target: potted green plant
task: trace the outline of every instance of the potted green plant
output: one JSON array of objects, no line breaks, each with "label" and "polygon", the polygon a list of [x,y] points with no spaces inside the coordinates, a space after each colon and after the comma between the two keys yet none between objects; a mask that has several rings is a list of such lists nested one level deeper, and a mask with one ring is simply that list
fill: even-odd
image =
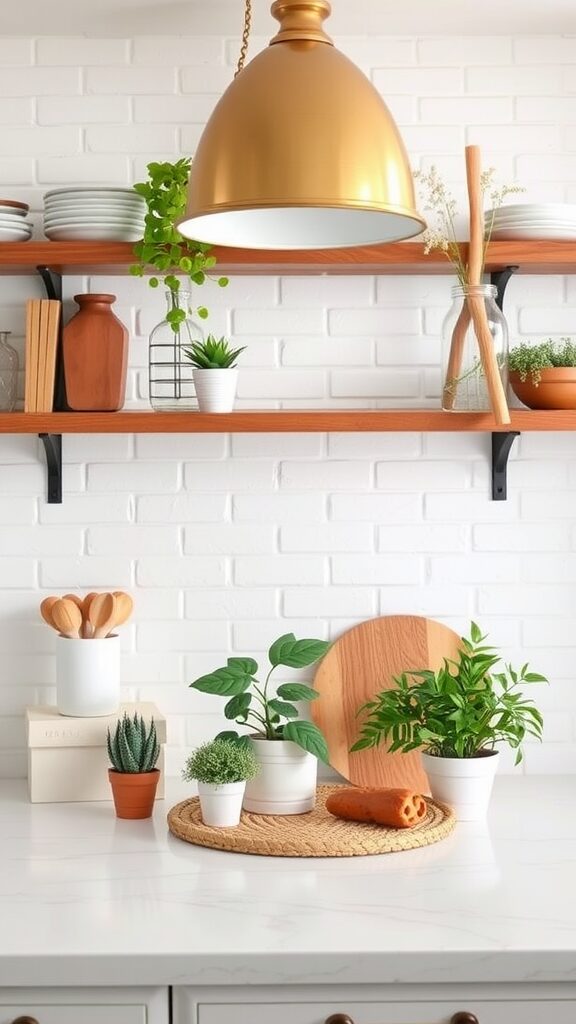
[{"label": "potted green plant", "polygon": [[221,413],[232,411],[236,392],[238,372],[236,362],[239,355],[245,350],[245,346],[237,349],[232,349],[228,340],[223,337],[217,338],[210,333],[205,341],[193,343],[184,349],[184,353],[193,368],[193,379],[200,411]]},{"label": "potted green plant", "polygon": [[219,827],[230,827],[238,825],[247,781],[255,777],[261,769],[251,746],[243,745],[228,739],[216,738],[195,749],[188,759],[182,774],[184,780],[197,780],[203,824]]},{"label": "potted green plant", "polygon": [[541,740],[543,723],[541,714],[523,694],[523,687],[528,684],[547,681],[544,676],[529,671],[526,663],[519,671],[507,664],[498,672],[493,671],[502,659],[495,649],[484,644],[485,639],[476,623],[471,623],[470,638],[462,638],[462,646],[457,661],[445,659],[442,667],[436,672],[429,669],[405,673],[395,678],[396,688],[382,691],[360,709],[358,713],[369,712],[352,751],[377,746],[383,741],[390,741],[389,750],[407,752],[420,748],[432,796],[452,806],[460,820],[480,820],[486,813],[499,758],[496,743],[504,743],[517,750],[516,763],[522,759],[521,744],[527,734]]},{"label": "potted green plant", "polygon": [[329,642],[313,639],[298,640],[292,633],[279,637],[271,646],[268,652],[270,667],[263,683],[256,678],[259,668],[255,660],[248,657],[230,657],[225,666],[195,680],[190,687],[202,692],[228,697],[224,710],[225,717],[253,730],[250,736],[240,736],[236,731],[225,731],[218,736],[245,745],[252,745],[261,768],[259,774],[247,783],[244,804],[245,810],[266,814],[297,814],[312,810],[315,804],[317,767],[317,759],[328,762],[328,751],[325,739],[316,725],[302,718],[296,702],[316,700],[318,693],[302,682],[283,683],[271,689],[271,677],[278,667],[302,668],[310,666],[324,656],[329,647]]},{"label": "potted green plant", "polygon": [[154,719],[148,725],[139,713],[135,712],[132,719],[125,712],[122,719],[118,720],[114,732],[107,730],[107,746],[110,763],[109,775],[117,816],[121,818],[136,819],[151,817],[160,773],[156,766],[160,752]]},{"label": "potted green plant", "polygon": [[[194,318],[207,319],[209,309],[192,301],[194,286],[201,287],[209,278],[223,288],[229,283],[226,277],[211,278],[208,273],[216,266],[216,258],[208,245],[184,238],[175,226],[184,213],[192,158],[183,158],[175,162],[153,162],[148,165],[148,180],[134,185],[134,190],[145,200],[147,209],[143,239],[135,244],[133,249],[136,261],[129,269],[132,275],[141,277],[151,272],[148,285],[157,289],[162,282],[166,290],[167,310],[165,318],[153,330],[150,337],[149,364],[149,395],[152,408],[160,410],[178,410],[195,408],[195,397],[190,366],[183,354],[183,346],[202,339],[204,334]],[[186,282],[182,288],[180,278]]]},{"label": "potted green plant", "polygon": [[571,338],[562,338],[557,343],[550,339],[536,344],[523,343],[511,350],[509,357],[509,376],[511,387],[522,403],[532,409],[576,409],[576,345]]}]

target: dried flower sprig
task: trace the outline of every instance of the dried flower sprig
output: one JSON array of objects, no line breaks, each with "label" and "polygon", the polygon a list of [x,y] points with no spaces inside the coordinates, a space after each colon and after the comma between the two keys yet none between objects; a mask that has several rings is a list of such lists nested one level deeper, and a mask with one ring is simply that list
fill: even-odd
[{"label": "dried flower sprig", "polygon": [[[426,229],[423,235],[424,251],[426,255],[434,251],[442,252],[453,265],[461,285],[465,287],[469,280],[468,265],[463,261],[459,242],[456,237],[455,223],[457,215],[457,202],[440,177],[436,166],[432,165],[428,172],[418,171],[414,172],[414,177],[420,188],[423,209],[434,214],[435,223]],[[495,215],[507,196],[525,191],[522,187],[515,185],[496,185],[495,180],[495,168],[489,168],[481,174],[481,189],[484,203],[488,198],[492,204],[485,221],[482,271],[485,263],[487,247],[493,232]]]}]

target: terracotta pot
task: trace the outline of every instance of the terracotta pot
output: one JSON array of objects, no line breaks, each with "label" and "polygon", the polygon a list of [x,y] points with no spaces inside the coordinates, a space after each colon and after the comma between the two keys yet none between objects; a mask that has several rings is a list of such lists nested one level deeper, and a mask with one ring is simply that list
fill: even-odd
[{"label": "terracotta pot", "polygon": [[67,403],[73,411],[117,411],[124,405],[128,354],[128,331],[110,309],[117,296],[109,294],[82,294],[74,297],[80,308],[63,329],[63,356]]},{"label": "terracotta pot", "polygon": [[541,379],[538,385],[534,385],[529,374],[523,383],[517,371],[511,371],[509,375],[510,383],[515,395],[530,409],[576,409],[576,367],[545,368],[541,372]]},{"label": "terracotta pot", "polygon": [[156,791],[161,771],[157,769],[144,773],[122,773],[110,768],[109,775],[117,817],[125,819],[142,819],[150,817],[153,809]]}]

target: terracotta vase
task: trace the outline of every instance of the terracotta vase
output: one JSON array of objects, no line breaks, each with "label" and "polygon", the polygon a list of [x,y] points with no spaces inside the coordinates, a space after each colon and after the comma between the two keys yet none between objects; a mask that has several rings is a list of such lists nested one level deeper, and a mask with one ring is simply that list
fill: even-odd
[{"label": "terracotta vase", "polygon": [[511,386],[515,394],[525,406],[531,409],[562,409],[571,410],[576,409],[576,367],[554,367],[540,370],[541,379],[538,385],[533,384],[530,374],[523,383],[517,371],[511,371],[509,377]]},{"label": "terracotta vase", "polygon": [[109,768],[109,776],[117,817],[125,819],[142,819],[151,817],[160,773],[158,769],[143,773],[122,773]]},{"label": "terracotta vase", "polygon": [[117,411],[124,405],[128,352],[128,331],[111,310],[111,306],[117,296],[107,294],[84,294],[73,297],[80,308],[63,329],[63,356],[67,403],[73,411]]}]

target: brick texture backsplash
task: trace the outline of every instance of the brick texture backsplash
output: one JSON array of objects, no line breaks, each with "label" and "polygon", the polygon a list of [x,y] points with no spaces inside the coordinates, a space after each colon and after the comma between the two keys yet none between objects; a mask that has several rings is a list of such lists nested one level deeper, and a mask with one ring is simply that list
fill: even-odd
[{"label": "brick texture backsplash", "polygon": [[[25,774],[23,705],[54,700],[54,635],[39,621],[38,604],[48,593],[122,586],[135,594],[135,615],[123,634],[124,697],[156,701],[169,718],[169,770],[177,774],[190,747],[218,731],[222,701],[190,692],[187,683],[232,653],[260,656],[282,630],[333,638],[354,623],[377,614],[416,613],[440,619],[462,633],[472,617],[485,626],[508,660],[529,661],[552,680],[537,696],[546,714],[545,743],[528,745],[523,772],[576,772],[575,624],[576,612],[576,441],[572,435],[524,435],[511,454],[508,502],[489,500],[488,437],[482,435],[267,435],[64,437],[64,504],[47,506],[40,442],[27,436],[0,436],[0,776]],[[147,162],[191,151],[216,100],[233,75],[238,43],[230,37],[140,37],[132,39],[50,38],[0,40],[0,181],[3,194],[31,202],[38,237],[45,188],[71,184],[128,184],[142,176]],[[201,296],[211,311],[209,328],[249,347],[241,363],[238,408],[437,406],[441,324],[449,303],[450,277],[367,277],[235,277],[226,291],[208,283]],[[528,201],[576,201],[576,57],[572,40],[562,37],[371,38],[360,35],[335,40],[371,77],[399,121],[414,168],[435,164],[462,202],[464,191],[463,146],[475,141],[503,180],[519,180]],[[132,332],[127,405],[147,404],[147,335],[163,313],[162,296],[127,276],[67,279],[66,298],[88,288],[116,293],[116,310]],[[576,279],[523,277],[511,280],[505,308],[513,339],[575,333]],[[10,329],[22,357],[24,300],[42,293],[34,277],[0,279],[0,329]],[[267,41],[260,37],[252,42],[251,55]]]}]

